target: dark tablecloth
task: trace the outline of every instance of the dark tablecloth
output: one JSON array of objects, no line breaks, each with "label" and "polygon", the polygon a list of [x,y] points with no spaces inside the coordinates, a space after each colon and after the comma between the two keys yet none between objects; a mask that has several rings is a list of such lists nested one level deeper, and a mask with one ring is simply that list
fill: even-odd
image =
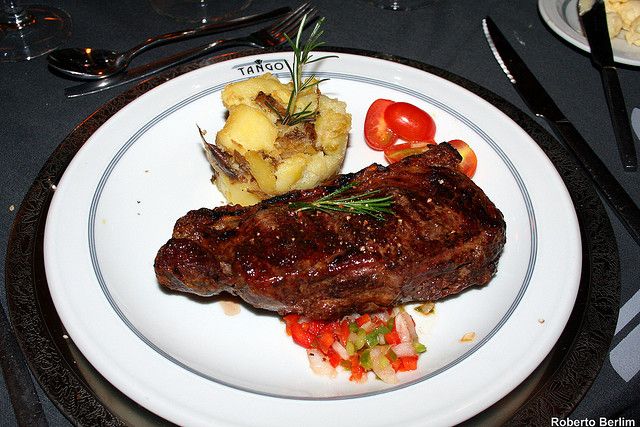
[{"label": "dark tablecloth", "polygon": [[[585,53],[569,45],[551,31],[539,15],[536,1],[478,0],[437,0],[429,7],[410,12],[399,12],[380,10],[361,0],[315,0],[327,20],[324,40],[328,45],[384,52],[428,63],[464,77],[498,94],[533,117],[500,70],[489,49],[481,31],[481,19],[489,14],[509,39],[560,107],[636,202],[640,203],[640,172],[626,173],[622,171],[599,75]],[[0,255],[5,258],[9,232],[18,207],[41,167],[56,147],[74,127],[101,105],[131,85],[85,97],[68,99],[63,96],[63,89],[73,83],[49,73],[44,56],[25,62],[0,64],[0,187]],[[640,277],[637,266],[640,259],[640,248],[629,236],[615,216],[609,212],[618,245],[621,268],[621,309],[612,349],[592,387],[571,416],[577,420],[604,417],[639,421],[640,385],[638,349],[640,345]],[[185,26],[154,12],[149,3],[142,0],[123,2],[90,1],[82,2],[68,0],[45,2],[66,10],[73,18],[73,34],[65,46],[89,46],[125,49],[154,34],[175,30]],[[619,73],[629,113],[640,104],[640,68],[620,66]],[[9,426],[16,424],[4,381],[0,381],[0,425]],[[43,392],[39,390],[49,424],[62,426],[70,424]],[[200,39],[147,52],[142,61],[204,42]],[[254,0],[248,11],[261,11],[290,3],[279,0]],[[0,299],[6,310],[3,267]]]}]

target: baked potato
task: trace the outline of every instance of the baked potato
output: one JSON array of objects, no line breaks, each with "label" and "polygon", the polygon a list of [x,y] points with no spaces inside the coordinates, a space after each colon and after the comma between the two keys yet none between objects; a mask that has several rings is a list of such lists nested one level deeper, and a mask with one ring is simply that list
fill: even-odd
[{"label": "baked potato", "polygon": [[207,154],[214,171],[214,182],[228,201],[233,204],[250,205],[272,196],[285,193],[293,189],[306,189],[314,187],[336,175],[343,163],[351,124],[351,116],[347,113],[345,103],[321,94],[317,85],[313,85],[298,94],[295,111],[306,109],[317,112],[312,119],[291,125],[282,123],[281,118],[287,107],[293,86],[282,83],[274,76],[269,73],[227,85],[222,92],[222,101],[229,113],[224,126],[216,135],[215,144],[205,143]]}]

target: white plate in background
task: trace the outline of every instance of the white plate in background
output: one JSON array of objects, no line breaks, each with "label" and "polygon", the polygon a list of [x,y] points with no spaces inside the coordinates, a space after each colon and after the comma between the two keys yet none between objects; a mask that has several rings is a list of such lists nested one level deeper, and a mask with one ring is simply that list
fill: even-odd
[{"label": "white plate in background", "polygon": [[[582,30],[577,8],[578,0],[538,0],[538,8],[543,19],[552,30],[562,38],[571,44],[587,52],[590,52],[590,47],[587,39]],[[640,47],[629,45],[622,35],[612,39],[612,48],[614,56],[614,60],[619,63],[635,66],[640,66]]]}]

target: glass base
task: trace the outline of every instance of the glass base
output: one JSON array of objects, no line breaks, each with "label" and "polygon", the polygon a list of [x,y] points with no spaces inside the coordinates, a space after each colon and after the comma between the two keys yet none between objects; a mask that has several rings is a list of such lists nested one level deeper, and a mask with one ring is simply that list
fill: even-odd
[{"label": "glass base", "polygon": [[50,52],[59,46],[71,36],[71,19],[67,13],[59,9],[47,6],[23,6],[19,15],[8,15],[0,10],[0,62],[15,62],[32,59]]},{"label": "glass base", "polygon": [[431,5],[432,1],[426,0],[365,0],[370,4],[382,9],[397,11],[407,11],[419,9],[423,8],[427,6]]},{"label": "glass base", "polygon": [[181,22],[196,23],[204,24],[234,17],[249,6],[253,0],[230,1],[214,0],[150,0],[151,5],[156,12],[160,14],[174,19]]}]

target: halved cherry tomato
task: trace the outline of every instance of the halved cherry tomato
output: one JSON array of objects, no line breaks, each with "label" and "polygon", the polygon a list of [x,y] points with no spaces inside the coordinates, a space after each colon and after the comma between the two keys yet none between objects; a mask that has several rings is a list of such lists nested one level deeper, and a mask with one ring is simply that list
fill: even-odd
[{"label": "halved cherry tomato", "polygon": [[467,143],[461,140],[457,139],[447,142],[452,146],[459,152],[462,157],[462,160],[459,166],[460,170],[466,175],[471,178],[475,173],[477,166],[477,157],[475,153]]},{"label": "halved cherry tomato", "polygon": [[390,163],[394,163],[406,157],[413,155],[422,153],[428,150],[430,146],[436,143],[433,141],[421,141],[417,142],[411,142],[396,144],[386,149],[384,153],[385,155],[385,159]]},{"label": "halved cherry tomato", "polygon": [[372,103],[367,112],[364,127],[364,134],[367,145],[372,149],[380,151],[393,144],[397,141],[397,136],[390,130],[385,121],[385,112],[388,106],[395,103],[394,101],[383,99],[378,99]]},{"label": "halved cherry tomato", "polygon": [[436,128],[435,122],[430,115],[421,109],[407,102],[396,102],[387,106],[384,112],[384,120],[389,129],[402,140],[409,141],[430,141],[434,139]]}]

